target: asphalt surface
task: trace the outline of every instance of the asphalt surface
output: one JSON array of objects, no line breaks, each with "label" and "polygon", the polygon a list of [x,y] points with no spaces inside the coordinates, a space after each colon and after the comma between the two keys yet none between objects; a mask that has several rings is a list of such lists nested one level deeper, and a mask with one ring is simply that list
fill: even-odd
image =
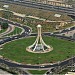
[{"label": "asphalt surface", "polygon": [[[38,68],[43,69],[45,69],[59,66],[63,66],[69,63],[70,65],[69,61],[73,60],[74,63],[75,61],[75,57],[71,58],[59,63],[58,62],[54,64],[49,64],[41,66],[43,65],[28,65],[20,64],[12,62],[8,61],[10,60],[0,58],[0,63],[4,63],[10,67],[15,67],[26,68],[30,69],[28,68],[33,69],[40,69]],[[6,19],[0,18],[1,21],[4,21],[9,23],[10,24],[15,25],[21,27],[25,30],[22,34],[13,36],[12,37],[8,37],[4,38],[1,40],[0,41],[0,45],[1,45],[7,42],[17,39],[24,37],[24,38],[27,37],[32,36],[36,36],[37,34],[36,33],[32,34],[32,32],[30,35],[31,29],[30,28],[26,26],[22,26],[18,23],[11,21],[10,21]],[[59,7],[48,5],[42,4],[44,5],[32,3],[26,2],[22,3],[18,2],[6,2],[4,3],[9,3],[20,4],[25,6],[34,7],[41,9],[50,10],[54,10],[58,9],[56,10],[60,9],[58,10],[62,9],[64,13],[65,12],[66,12],[74,15],[75,13],[75,12],[72,7],[71,9],[64,7]],[[61,39],[65,39],[71,41],[75,41],[75,39],[69,37],[57,35],[55,34],[60,34],[66,32],[68,32],[75,29],[75,27],[71,27],[70,29],[63,30],[60,32],[48,33],[44,33],[41,35],[46,36],[53,36]]]},{"label": "asphalt surface", "polygon": [[[63,66],[69,63],[69,61],[73,60],[75,63],[75,57],[74,57],[70,59],[69,59],[59,63],[58,65],[58,63],[52,64],[42,65],[44,66],[40,65],[28,65],[20,64],[12,62],[7,59],[0,58],[0,63],[4,63],[10,67],[16,67],[25,68],[30,69],[28,68],[33,69],[40,69],[38,68],[42,69],[46,69],[58,66]],[[34,33],[35,34],[31,33],[30,35],[30,31],[31,31],[29,27],[25,26],[21,26],[20,24],[15,22],[15,23],[12,21],[7,20],[3,18],[0,18],[0,20],[5,21],[6,21],[10,24],[15,25],[21,27],[25,30],[22,34],[13,36],[12,37],[8,37],[4,38],[1,40],[0,41],[0,45],[1,45],[7,42],[17,39],[24,37],[24,38],[27,37],[31,36],[35,36],[38,34]],[[56,34],[62,33],[73,30],[74,28],[75,30],[75,27],[71,27],[71,28],[66,30],[62,30],[61,32],[47,33],[44,33],[41,35],[46,36],[53,36],[61,39],[65,39],[71,41],[75,41],[75,39],[73,39],[69,37],[57,35]]]},{"label": "asphalt surface", "polygon": [[27,1],[19,2],[21,1],[10,1],[4,0],[6,1],[0,0],[0,2],[3,2],[9,4],[14,4],[28,7],[36,8],[50,11],[55,11],[59,12],[66,13],[69,15],[71,15],[75,16],[75,11],[73,7],[67,7],[59,6],[55,6],[53,5],[40,3]]},{"label": "asphalt surface", "polygon": [[12,32],[13,28],[11,25],[9,25],[7,30],[4,32],[0,34],[0,37],[4,36]]},{"label": "asphalt surface", "polygon": [[8,72],[1,69],[0,70],[0,75],[7,75],[5,74],[10,75],[14,75],[9,73]]}]

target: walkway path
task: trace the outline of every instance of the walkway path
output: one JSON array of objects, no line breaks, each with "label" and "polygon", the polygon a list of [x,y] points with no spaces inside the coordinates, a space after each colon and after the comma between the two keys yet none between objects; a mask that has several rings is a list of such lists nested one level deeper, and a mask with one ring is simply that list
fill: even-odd
[{"label": "walkway path", "polygon": [[4,32],[0,34],[0,37],[4,36],[12,32],[13,30],[14,32],[14,26],[9,24],[9,25],[8,29]]},{"label": "walkway path", "polygon": [[59,34],[57,35],[62,35],[66,36],[70,37],[68,36],[73,36],[73,35],[75,32],[75,30],[73,30],[71,31]]},{"label": "walkway path", "polygon": [[13,75],[9,73],[8,72],[1,69],[0,70],[0,75],[7,75],[5,74],[9,75]]},{"label": "walkway path", "polygon": [[[22,14],[14,12],[15,11],[9,11],[13,13],[13,15],[14,15],[25,18],[26,17],[35,19],[48,22],[65,22],[63,21],[52,21],[47,19],[34,16],[28,15],[27,17],[26,14]],[[0,8],[0,11],[5,10],[5,9]],[[6,11],[8,11],[7,9]],[[70,19],[70,21],[71,21],[71,20]]]}]

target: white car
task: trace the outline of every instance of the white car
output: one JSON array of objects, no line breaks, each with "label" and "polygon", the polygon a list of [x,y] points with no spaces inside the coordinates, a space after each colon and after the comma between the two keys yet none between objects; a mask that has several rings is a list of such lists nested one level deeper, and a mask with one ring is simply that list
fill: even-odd
[{"label": "white car", "polygon": [[44,66],[39,66],[42,67],[46,67]]}]

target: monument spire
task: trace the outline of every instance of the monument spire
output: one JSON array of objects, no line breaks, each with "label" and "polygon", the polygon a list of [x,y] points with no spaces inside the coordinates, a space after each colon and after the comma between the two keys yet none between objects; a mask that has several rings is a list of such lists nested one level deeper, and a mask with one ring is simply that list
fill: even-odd
[{"label": "monument spire", "polygon": [[37,25],[38,34],[36,39],[34,43],[30,46],[29,46],[25,49],[30,52],[37,53],[45,53],[50,51],[53,50],[53,47],[46,44],[45,43],[42,38],[41,32],[41,28],[42,26],[41,25]]}]

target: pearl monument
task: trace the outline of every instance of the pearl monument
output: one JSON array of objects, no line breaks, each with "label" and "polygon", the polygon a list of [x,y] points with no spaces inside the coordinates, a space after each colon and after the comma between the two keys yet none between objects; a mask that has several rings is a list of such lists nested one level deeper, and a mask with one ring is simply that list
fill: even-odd
[{"label": "pearl monument", "polygon": [[41,33],[41,28],[42,26],[41,25],[37,25],[38,34],[36,39],[34,43],[26,48],[26,49],[28,52],[37,53],[45,53],[49,52],[53,50],[53,47],[48,45],[43,41]]}]

